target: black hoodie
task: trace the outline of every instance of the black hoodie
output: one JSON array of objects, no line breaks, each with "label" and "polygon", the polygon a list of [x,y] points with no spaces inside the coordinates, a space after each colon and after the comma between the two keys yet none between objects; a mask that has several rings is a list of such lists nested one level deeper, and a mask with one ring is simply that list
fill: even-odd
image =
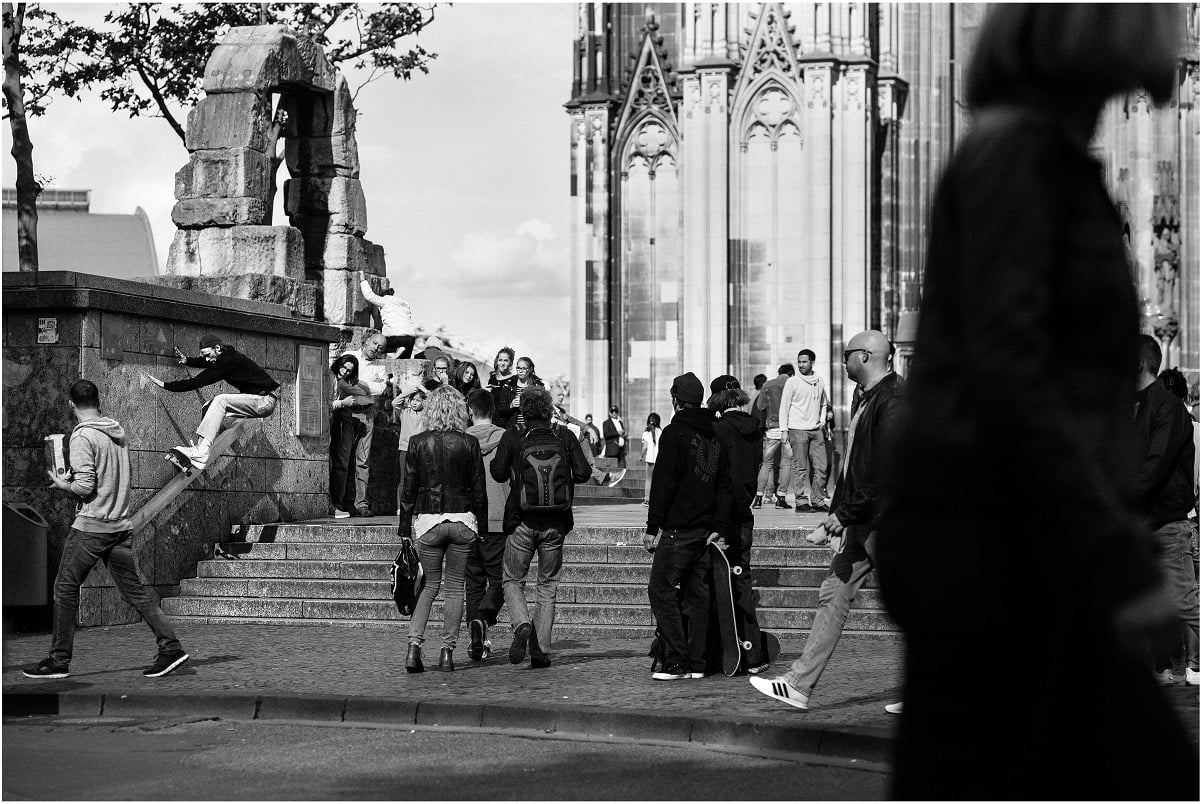
[{"label": "black hoodie", "polygon": [[723,455],[728,456],[729,472],[733,496],[731,525],[753,526],[752,502],[757,490],[757,477],[763,454],[762,445],[765,429],[760,419],[736,409],[727,409],[712,426]]},{"label": "black hoodie", "polygon": [[729,520],[732,501],[732,490],[728,480],[728,459],[718,443],[714,432],[715,412],[706,408],[688,408],[676,412],[670,424],[662,432],[652,481],[646,530],[647,534],[656,535],[661,529],[686,530],[704,528],[714,531],[723,531]]}]

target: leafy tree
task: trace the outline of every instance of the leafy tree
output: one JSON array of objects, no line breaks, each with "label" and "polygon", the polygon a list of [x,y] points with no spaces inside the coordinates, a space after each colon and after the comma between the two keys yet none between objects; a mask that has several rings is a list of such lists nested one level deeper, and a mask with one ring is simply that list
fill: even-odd
[{"label": "leafy tree", "polygon": [[22,83],[22,67],[21,40],[25,28],[26,4],[3,3],[3,57],[5,72],[3,83],[3,93],[13,137],[12,154],[17,166],[16,186],[17,198],[17,229],[19,270],[37,273],[38,268],[36,200],[42,189],[34,174],[32,150],[33,146],[28,132],[24,91]]},{"label": "leafy tree", "polygon": [[364,6],[354,3],[209,3],[194,5],[129,4],[104,14],[104,24],[93,28],[67,20],[49,8],[30,6],[29,18],[37,20],[24,47],[24,76],[28,83],[27,113],[37,115],[44,111],[46,99],[56,94],[74,98],[95,87],[112,108],[134,117],[146,115],[164,118],[182,142],[186,133],[176,110],[193,106],[200,98],[204,67],[213,49],[231,27],[280,23],[308,36],[323,47],[331,63],[346,72],[366,73],[358,88],[387,75],[406,80],[417,70],[427,74],[429,62],[437,56],[416,43],[406,49],[401,40],[417,35],[434,20],[435,4],[392,3]]}]

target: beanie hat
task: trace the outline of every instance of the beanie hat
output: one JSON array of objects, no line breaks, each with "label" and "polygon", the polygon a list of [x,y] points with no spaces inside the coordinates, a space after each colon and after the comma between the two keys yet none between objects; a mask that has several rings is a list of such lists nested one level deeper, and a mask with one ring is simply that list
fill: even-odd
[{"label": "beanie hat", "polygon": [[721,375],[710,382],[710,389],[711,393],[715,394],[725,390],[736,389],[741,389],[740,383],[736,378],[731,375]]},{"label": "beanie hat", "polygon": [[701,382],[692,372],[688,372],[675,378],[670,391],[671,395],[682,403],[700,404],[703,399],[704,390]]},{"label": "beanie hat", "polygon": [[199,343],[201,349],[209,348],[223,344],[220,337],[212,333],[206,333],[201,336]]}]

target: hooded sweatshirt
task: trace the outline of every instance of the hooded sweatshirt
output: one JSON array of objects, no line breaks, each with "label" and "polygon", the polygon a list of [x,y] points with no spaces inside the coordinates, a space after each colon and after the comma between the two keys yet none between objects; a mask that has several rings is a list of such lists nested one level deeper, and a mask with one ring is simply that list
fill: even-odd
[{"label": "hooded sweatshirt", "polygon": [[779,414],[779,426],[786,436],[786,430],[812,430],[821,427],[824,423],[821,413],[822,404],[828,397],[823,381],[815,373],[807,376],[799,374],[788,379],[783,388],[780,401]]},{"label": "hooded sweatshirt", "polygon": [[78,423],[72,431],[69,448],[72,471],[71,492],[78,497],[77,514],[72,527],[81,531],[95,533],[114,533],[130,529],[129,515],[131,474],[126,435],[122,426],[114,418],[101,417]]},{"label": "hooded sweatshirt", "polygon": [[646,529],[647,534],[657,535],[660,530],[691,530],[703,528],[713,531],[722,530],[729,520],[732,497],[728,476],[728,460],[717,441],[714,431],[715,413],[708,408],[686,408],[676,412],[671,422],[662,432],[652,480]]},{"label": "hooded sweatshirt", "polygon": [[752,527],[754,522],[751,505],[757,489],[757,477],[763,454],[762,445],[764,434],[763,424],[758,418],[736,409],[729,409],[722,413],[712,427],[723,454],[728,455],[729,469],[732,486],[733,523]]},{"label": "hooded sweatshirt", "polygon": [[471,426],[466,432],[478,439],[485,469],[485,477],[488,506],[487,533],[503,533],[504,516],[509,487],[509,483],[495,481],[490,472],[490,466],[505,429],[490,423]]}]

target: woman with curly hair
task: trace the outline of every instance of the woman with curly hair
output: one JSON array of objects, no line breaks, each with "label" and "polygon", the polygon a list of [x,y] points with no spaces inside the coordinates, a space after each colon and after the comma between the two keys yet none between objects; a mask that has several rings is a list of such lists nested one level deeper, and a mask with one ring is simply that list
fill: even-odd
[{"label": "woman with curly hair", "polygon": [[454,671],[453,655],[463,617],[466,563],[474,541],[487,535],[487,501],[482,456],[478,440],[465,432],[469,420],[464,395],[449,386],[441,386],[430,392],[425,408],[427,430],[414,436],[409,442],[400,499],[399,536],[415,538],[425,580],[410,621],[406,669],[410,674],[424,671],[421,651],[433,601],[441,589],[444,575],[446,588],[442,644],[438,670]]},{"label": "woman with curly hair", "polygon": [[369,417],[374,415],[374,398],[365,384],[358,380],[358,361],[355,356],[347,354],[338,357],[331,366],[331,372],[336,379],[334,393],[330,405],[332,410],[330,425],[330,498],[333,508],[333,516],[338,519],[350,517],[357,503],[366,504],[368,465],[354,465],[354,483],[348,483],[355,444],[366,432]]}]

